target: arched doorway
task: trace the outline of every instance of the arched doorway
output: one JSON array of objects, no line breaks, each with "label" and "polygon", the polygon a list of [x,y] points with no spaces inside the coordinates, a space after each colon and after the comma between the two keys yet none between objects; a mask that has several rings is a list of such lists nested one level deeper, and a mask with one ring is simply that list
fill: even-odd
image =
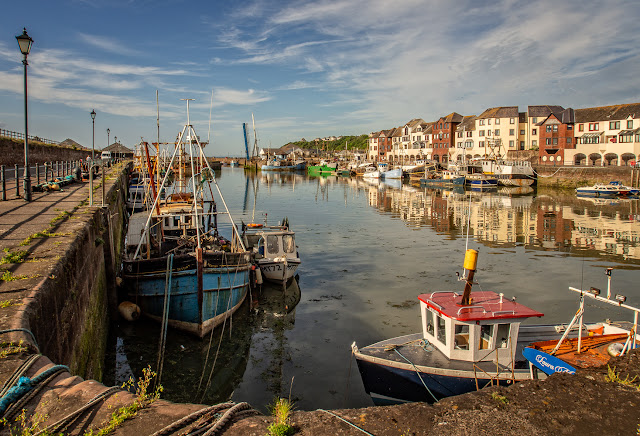
[{"label": "arched doorway", "polygon": [[614,153],[608,153],[604,155],[605,165],[610,166],[617,166],[618,164],[618,155]]},{"label": "arched doorway", "polygon": [[589,164],[595,166],[600,166],[601,164],[601,155],[598,153],[591,153],[589,156],[588,161],[589,159]]},{"label": "arched doorway", "polygon": [[574,156],[574,165],[587,165],[587,157],[586,155],[582,153],[579,153]]},{"label": "arched doorway", "polygon": [[621,156],[622,165],[627,166],[631,165],[630,164],[629,162],[632,161],[636,161],[636,156],[632,153],[623,153]]}]

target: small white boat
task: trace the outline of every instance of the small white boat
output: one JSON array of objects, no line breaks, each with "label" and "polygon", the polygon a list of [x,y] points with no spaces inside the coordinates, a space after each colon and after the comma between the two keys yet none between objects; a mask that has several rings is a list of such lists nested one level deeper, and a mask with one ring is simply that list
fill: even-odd
[{"label": "small white boat", "polygon": [[365,178],[369,178],[374,179],[380,178],[380,171],[376,168],[372,166],[368,166],[367,168],[366,166],[364,173],[361,175]]},{"label": "small white boat", "polygon": [[638,195],[638,189],[625,186],[617,181],[613,181],[607,184],[598,183],[592,186],[580,187],[576,188],[576,194],[580,196],[611,197],[634,195]]},{"label": "small white boat", "polygon": [[243,224],[242,238],[245,245],[252,254],[252,261],[260,270],[263,277],[267,280],[285,285],[290,279],[294,277],[301,262],[295,242],[295,233],[289,229],[288,221],[286,218],[280,226],[269,226],[255,223]]}]

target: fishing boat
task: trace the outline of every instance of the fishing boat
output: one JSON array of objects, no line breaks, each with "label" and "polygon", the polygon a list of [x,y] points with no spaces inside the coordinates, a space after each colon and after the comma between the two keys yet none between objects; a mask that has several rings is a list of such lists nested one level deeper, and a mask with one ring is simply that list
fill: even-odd
[{"label": "fishing boat", "polygon": [[536,180],[536,176],[529,161],[522,161],[495,159],[479,159],[474,162],[480,162],[484,174],[492,175],[497,179],[499,184],[503,186],[531,186]]},{"label": "fishing boat", "polygon": [[290,230],[288,221],[285,217],[281,225],[269,226],[265,224],[251,223],[242,225],[242,239],[245,246],[252,254],[252,260],[259,269],[263,278],[272,282],[279,283],[284,285],[294,277],[301,262],[295,241],[295,233]]},{"label": "fishing boat", "polygon": [[304,160],[300,161],[293,162],[289,160],[279,159],[274,158],[261,166],[261,171],[286,171],[305,170],[306,163]]},{"label": "fishing boat", "polygon": [[381,173],[381,177],[385,179],[402,179],[403,177],[403,170],[400,168],[394,168],[396,169],[391,169]]},{"label": "fishing boat", "polygon": [[[477,251],[468,249],[465,256],[463,280],[465,284],[463,295],[450,291],[435,291],[418,296],[422,321],[422,332],[385,340],[360,348],[354,342],[351,347],[361,375],[365,390],[377,405],[415,401],[434,402],[446,397],[477,390],[489,385],[504,385],[533,378],[528,362],[522,354],[523,349],[532,342],[559,339],[566,333],[567,337],[577,337],[579,330],[576,326],[558,325],[532,325],[522,324],[526,319],[542,317],[541,313],[493,291],[472,291],[477,260]],[[584,332],[595,331],[602,326],[595,324],[586,324]],[[542,373],[535,372],[535,376],[542,378],[547,377]]]},{"label": "fishing boat", "polygon": [[427,172],[424,178],[419,179],[422,186],[446,186],[465,185],[465,176],[456,173],[448,170],[444,170],[439,172]]},{"label": "fishing boat", "polygon": [[470,185],[473,188],[484,188],[491,187],[496,188],[498,185],[498,179],[494,177],[487,175],[474,173],[476,174],[468,174],[466,177],[466,183]]},{"label": "fishing boat", "polygon": [[239,165],[238,161],[234,159],[232,159],[229,164],[231,168],[232,167],[238,167]]},{"label": "fishing boat", "polygon": [[[240,238],[216,181],[214,171],[205,158],[206,167],[199,173],[195,172],[197,158],[203,154],[199,139],[189,121],[187,102],[187,122],[179,136],[166,174],[157,188],[151,171],[150,187],[154,200],[148,212],[134,213],[130,218],[123,259],[124,290],[130,300],[140,307],[144,315],[201,337],[233,314],[246,298],[250,283],[251,257]],[[227,215],[232,229],[231,239],[224,238],[218,231],[218,217]],[[171,190],[163,200],[160,193],[167,189],[167,181],[175,167],[177,171]],[[224,207],[224,211],[218,211],[212,185]],[[193,176],[186,177],[188,167]]]},{"label": "fishing boat", "polygon": [[372,166],[368,166],[364,168],[364,173],[362,173],[362,177],[366,179],[376,179],[380,178],[380,172],[376,167]]},{"label": "fishing boat", "polygon": [[[640,340],[640,335],[636,334],[638,326],[638,316],[640,309],[626,304],[626,297],[620,294],[611,295],[611,280],[612,268],[607,268],[608,284],[606,297],[600,296],[601,290],[593,287],[587,290],[570,287],[569,290],[580,294],[580,301],[578,310],[569,324],[569,329],[574,326],[578,326],[579,332],[577,338],[570,338],[565,334],[559,339],[534,342],[523,350],[523,355],[530,361],[531,365],[549,375],[558,372],[573,374],[578,367],[582,369],[601,366],[607,364],[611,357],[618,357],[637,347]],[[631,311],[633,315],[633,322],[600,322],[598,327],[590,329],[584,327],[585,300],[602,302],[623,309]]]},{"label": "fishing boat", "polygon": [[307,167],[308,174],[312,175],[327,174],[334,174],[337,170],[337,163],[330,164],[323,161],[318,165],[312,165]]}]

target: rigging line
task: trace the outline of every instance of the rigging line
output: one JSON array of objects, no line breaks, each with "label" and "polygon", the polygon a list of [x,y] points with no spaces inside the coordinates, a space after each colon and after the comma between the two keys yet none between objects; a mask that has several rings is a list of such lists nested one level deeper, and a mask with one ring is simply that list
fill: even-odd
[{"label": "rigging line", "polygon": [[[207,348],[207,352],[206,356],[205,361],[199,382],[198,387],[196,392],[200,392],[201,386],[202,388],[202,383],[208,362],[212,343],[214,333],[215,329],[212,329],[211,332],[210,337],[209,344]],[[219,292],[216,293],[216,298],[215,307],[217,308],[218,306]]]},{"label": "rigging line", "polygon": [[431,396],[434,400],[436,402],[438,402],[438,400],[427,386],[421,376],[419,371],[413,362],[412,362],[403,355],[396,349],[398,348],[394,348],[394,351],[406,361],[413,366],[414,369],[420,380],[427,391]]}]

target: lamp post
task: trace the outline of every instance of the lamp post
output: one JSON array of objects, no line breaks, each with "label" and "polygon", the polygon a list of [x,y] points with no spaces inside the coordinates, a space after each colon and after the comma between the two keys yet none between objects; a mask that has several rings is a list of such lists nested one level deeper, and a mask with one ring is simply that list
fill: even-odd
[{"label": "lamp post", "polygon": [[94,109],[90,114],[92,121],[92,160],[91,164],[93,165],[95,150],[95,121],[96,113]]},{"label": "lamp post", "polygon": [[[25,27],[23,30],[23,34],[16,36],[20,50],[23,55],[24,75],[24,102],[25,124],[24,151],[25,164],[24,167],[24,179],[23,183],[24,197],[25,201],[31,201],[31,190],[30,173],[28,161],[28,117],[27,82],[27,57],[30,51],[33,41],[28,35]],[[19,174],[15,174],[16,180]]]},{"label": "lamp post", "polygon": [[107,148],[110,144],[109,143],[110,139],[109,141],[110,130],[111,129],[107,128],[107,133],[108,137]]}]

